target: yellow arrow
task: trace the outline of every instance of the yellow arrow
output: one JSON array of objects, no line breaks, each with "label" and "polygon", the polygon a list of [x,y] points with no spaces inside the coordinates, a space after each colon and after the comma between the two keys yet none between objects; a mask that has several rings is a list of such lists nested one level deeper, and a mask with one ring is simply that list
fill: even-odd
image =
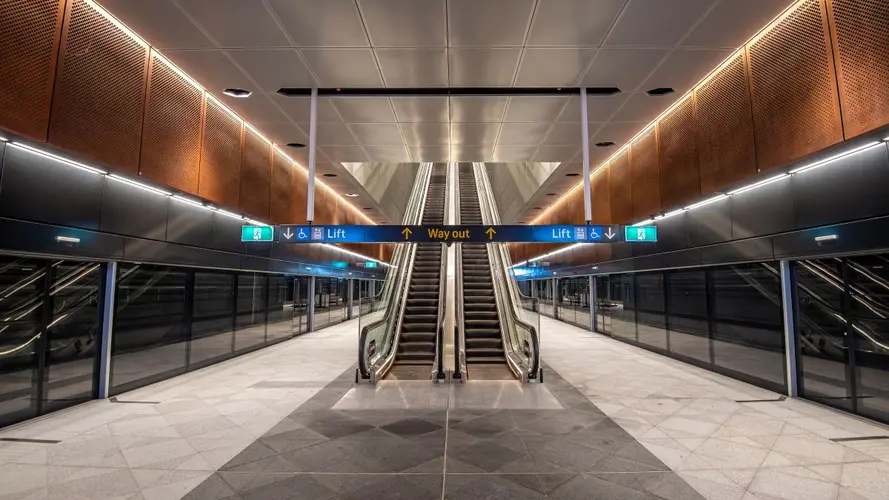
[{"label": "yellow arrow", "polygon": [[493,235],[497,233],[496,232],[493,228],[494,227],[489,227],[486,232],[486,233],[489,237],[489,241],[493,239]]},{"label": "yellow arrow", "polygon": [[410,228],[406,227],[405,227],[402,232],[403,235],[404,233],[405,240],[408,240],[408,237],[412,234],[412,230]]}]

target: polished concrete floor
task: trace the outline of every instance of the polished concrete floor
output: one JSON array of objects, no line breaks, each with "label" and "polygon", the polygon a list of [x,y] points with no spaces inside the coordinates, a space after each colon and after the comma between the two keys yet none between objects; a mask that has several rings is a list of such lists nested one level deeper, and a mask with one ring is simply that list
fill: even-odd
[{"label": "polished concrete floor", "polygon": [[889,438],[888,429],[798,400],[782,400],[778,395],[542,317],[545,384],[525,386],[511,380],[434,385],[420,381],[386,380],[375,386],[353,384],[357,322],[348,322],[218,365],[119,396],[118,402],[97,401],[0,431],[0,500],[75,499],[421,499],[593,499],[826,500],[889,499]]}]

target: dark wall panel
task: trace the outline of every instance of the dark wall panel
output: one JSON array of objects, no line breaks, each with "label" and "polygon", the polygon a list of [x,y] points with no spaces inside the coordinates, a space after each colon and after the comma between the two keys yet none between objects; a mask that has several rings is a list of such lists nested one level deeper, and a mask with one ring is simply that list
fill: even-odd
[{"label": "dark wall panel", "polygon": [[101,222],[100,229],[105,232],[164,241],[166,235],[166,230],[168,211],[168,206],[171,202],[169,198],[111,179],[107,179],[102,203]]},{"label": "dark wall panel", "polygon": [[629,154],[630,168],[633,188],[632,193],[633,218],[637,220],[643,220],[661,211],[660,182],[658,168],[658,153],[656,131],[653,127],[631,144]]},{"label": "dark wall panel", "polygon": [[57,146],[103,164],[111,169],[134,174],[138,172],[143,114],[149,55],[149,47],[139,43],[83,0],[70,0],[68,12],[63,32],[48,141]]},{"label": "dark wall panel", "polygon": [[204,246],[213,240],[213,222],[214,214],[209,211],[171,198],[168,211],[166,239],[170,242],[198,246]]},{"label": "dark wall panel", "polygon": [[756,238],[752,239],[730,242],[701,248],[702,256],[702,263],[705,265],[716,264],[723,264],[739,262],[766,261],[774,258],[772,242],[770,238]]},{"label": "dark wall panel", "polygon": [[146,111],[142,141],[140,173],[147,178],[190,194],[197,194],[201,144],[201,125],[203,112],[204,92],[192,85],[164,62],[162,58],[154,55],[151,60]]},{"label": "dark wall panel", "polygon": [[268,220],[270,212],[270,188],[272,148],[270,144],[258,134],[249,128],[245,128],[241,159],[240,210],[255,217]]},{"label": "dark wall panel", "polygon": [[243,127],[241,120],[230,114],[214,100],[208,98],[206,102],[202,139],[200,172],[199,173],[199,196],[232,209],[239,206],[241,155],[242,132]]},{"label": "dark wall panel", "polygon": [[693,247],[713,244],[732,240],[732,229],[731,206],[728,198],[709,204],[699,209],[691,210],[686,213],[689,245]]},{"label": "dark wall panel", "polygon": [[752,113],[744,50],[740,52],[695,91],[695,117],[699,158],[699,168],[702,193],[709,194],[756,174],[757,170]]},{"label": "dark wall panel", "polygon": [[889,3],[884,0],[828,0],[836,62],[840,99],[846,138],[850,138],[883,125],[889,122],[889,72]]},{"label": "dark wall panel", "polygon": [[832,164],[791,176],[796,209],[797,227],[802,228],[817,226],[882,215],[889,213],[889,197],[886,192],[886,188],[889,184],[889,162],[886,145],[878,147],[841,160],[841,164]]},{"label": "dark wall panel", "polygon": [[3,21],[4,28],[0,30],[0,52],[3,56],[3,70],[0,74],[0,128],[40,141],[46,141],[50,112],[51,100],[65,1],[61,0],[13,0],[0,2],[0,17]]},{"label": "dark wall panel", "polygon": [[793,199],[790,178],[785,178],[754,190],[731,196],[732,232],[734,239],[742,239],[793,230],[796,226]]},{"label": "dark wall panel", "polygon": [[825,9],[822,0],[805,0],[791,10],[774,26],[747,45],[752,92],[757,155],[760,171],[779,167],[843,140],[833,60]]},{"label": "dark wall panel", "polygon": [[0,186],[0,216],[94,230],[98,229],[101,212],[103,191],[106,182],[103,176],[69,166],[56,160],[36,155],[13,146],[6,149]]},{"label": "dark wall panel", "polygon": [[699,172],[695,122],[694,117],[694,99],[691,95],[657,123],[657,145],[660,168],[661,198],[662,207],[666,211],[680,207],[700,197],[701,193]]},{"label": "dark wall panel", "polygon": [[217,249],[231,252],[246,253],[246,244],[240,241],[241,226],[243,222],[230,217],[217,214],[213,214],[213,238],[211,247]]},{"label": "dark wall panel", "polygon": [[622,224],[633,222],[633,210],[632,197],[633,191],[632,180],[629,163],[629,155],[627,150],[624,150],[611,161],[609,165],[609,189],[611,204],[611,214],[613,223]]}]

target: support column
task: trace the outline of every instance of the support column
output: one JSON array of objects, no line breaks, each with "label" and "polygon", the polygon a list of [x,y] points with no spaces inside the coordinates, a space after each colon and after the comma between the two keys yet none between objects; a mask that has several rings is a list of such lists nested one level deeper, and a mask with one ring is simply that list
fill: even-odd
[{"label": "support column", "polygon": [[780,268],[784,330],[787,385],[787,396],[792,397],[798,397],[798,346],[796,330],[795,297],[793,269],[791,261],[783,259],[780,263]]},{"label": "support column", "polygon": [[312,275],[308,280],[307,315],[307,332],[311,332],[314,331],[315,299],[315,292],[316,278]]},{"label": "support column", "polygon": [[102,287],[102,325],[99,358],[98,377],[98,399],[104,399],[109,397],[110,389],[110,377],[112,344],[116,289],[116,278],[118,266],[117,261],[106,264]]},{"label": "support column", "polygon": [[592,220],[590,166],[589,138],[588,125],[587,91],[586,88],[581,88],[581,118],[582,140],[583,168],[584,190],[584,201],[585,219],[588,225]]},{"label": "support column", "polygon": [[558,278],[552,278],[551,282],[552,288],[552,300],[553,318],[558,320],[559,316],[558,310],[559,298]]},{"label": "support column", "polygon": [[353,319],[353,311],[354,279],[347,279],[347,319]]},{"label": "support column", "polygon": [[314,219],[314,203],[315,181],[316,146],[317,138],[317,110],[318,88],[311,88],[309,144],[309,155],[307,200],[306,215],[306,219],[308,224],[312,223]]},{"label": "support column", "polygon": [[591,321],[590,327],[592,332],[598,332],[596,315],[597,309],[597,298],[596,277],[592,275],[589,278],[589,310]]}]

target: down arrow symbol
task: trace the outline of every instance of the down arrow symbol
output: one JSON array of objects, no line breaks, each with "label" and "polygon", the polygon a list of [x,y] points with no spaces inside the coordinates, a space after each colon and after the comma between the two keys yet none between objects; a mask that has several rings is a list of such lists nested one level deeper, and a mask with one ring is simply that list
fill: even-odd
[{"label": "down arrow symbol", "polygon": [[613,232],[612,228],[609,227],[608,231],[605,234],[605,236],[610,240],[612,239],[617,235]]},{"label": "down arrow symbol", "polygon": [[290,228],[288,227],[283,234],[284,238],[288,240],[292,238],[294,234],[292,232]]}]

